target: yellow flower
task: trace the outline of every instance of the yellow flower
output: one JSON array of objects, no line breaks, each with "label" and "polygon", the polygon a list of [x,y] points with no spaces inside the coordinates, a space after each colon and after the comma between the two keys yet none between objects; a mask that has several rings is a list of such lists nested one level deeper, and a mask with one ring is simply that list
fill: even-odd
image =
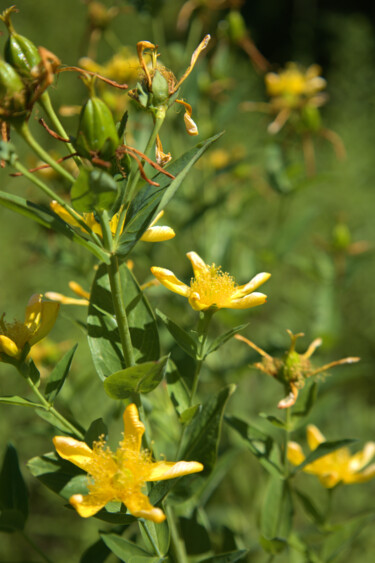
[{"label": "yellow flower", "polygon": [[70,289],[80,298],[75,298],[69,297],[57,292],[46,292],[45,296],[52,301],[55,301],[65,305],[71,305],[88,306],[90,298],[90,293],[84,290],[78,283],[74,281],[70,281],[69,284]]},{"label": "yellow flower", "polygon": [[285,69],[276,73],[272,72],[266,74],[265,78],[266,88],[269,95],[274,98],[281,96],[289,100],[292,104],[297,103],[300,98],[311,98],[326,87],[326,81],[320,76],[321,68],[317,65],[311,65],[305,72],[294,63],[289,63]]},{"label": "yellow flower", "polygon": [[191,262],[193,268],[194,274],[189,287],[178,279],[172,271],[163,268],[155,267],[151,268],[152,273],[165,287],[174,292],[187,297],[192,308],[198,311],[203,311],[211,308],[221,309],[221,308],[244,309],[263,304],[266,300],[266,295],[259,293],[253,291],[269,279],[270,273],[262,273],[258,274],[245,285],[239,286],[236,284],[232,276],[224,272],[213,264],[210,266],[205,263],[196,252],[188,252],[187,256]]},{"label": "yellow flower", "polygon": [[150,452],[141,449],[142,436],[145,430],[143,423],[139,419],[138,411],[135,404],[131,404],[124,410],[124,436],[115,454],[110,450],[102,439],[94,443],[92,449],[85,443],[76,440],[70,437],[57,436],[52,440],[59,455],[87,472],[89,477],[88,482],[89,495],[75,494],[70,498],[70,502],[80,515],[85,518],[94,515],[110,501],[119,501],[125,504],[130,513],[136,517],[148,519],[159,523],[166,519],[162,510],[151,505],[148,498],[142,491],[146,482],[164,480],[202,471],[203,465],[197,462],[184,462],[152,461]]},{"label": "yellow flower", "polygon": [[[148,242],[160,242],[169,240],[175,236],[175,233],[173,229],[167,226],[155,226],[156,222],[163,216],[164,212],[162,210],[156,217],[142,236],[140,240]],[[65,210],[63,206],[56,201],[52,201],[50,204],[51,209],[63,220],[70,225],[78,228],[84,232],[86,232],[82,226]],[[82,216],[83,221],[89,226],[94,233],[102,237],[102,232],[101,225],[97,222],[93,213],[83,213]],[[117,227],[119,218],[118,214],[115,214],[110,221],[110,228],[113,235],[115,234]]]},{"label": "yellow flower", "polygon": [[4,313],[0,319],[0,361],[6,361],[3,354],[12,358],[19,359],[26,344],[32,346],[44,338],[51,330],[56,320],[59,308],[59,304],[50,302],[43,300],[43,295],[34,293],[31,297],[26,308],[24,322],[15,321],[11,323],[6,322]]},{"label": "yellow flower", "polygon": [[[349,449],[345,447],[336,450],[314,461],[303,468],[304,471],[318,476],[321,483],[327,488],[332,488],[341,481],[346,484],[366,482],[375,476],[375,463],[367,466],[375,454],[375,442],[367,442],[362,450],[351,456]],[[307,439],[310,450],[313,451],[321,444],[327,441],[315,425],[309,425],[307,428]],[[295,442],[289,442],[287,451],[288,459],[293,465],[298,465],[304,462],[305,457],[299,444]]]},{"label": "yellow flower", "polygon": [[125,83],[136,80],[140,69],[138,57],[131,54],[129,50],[125,47],[111,57],[107,62],[102,65],[97,63],[88,57],[81,58],[79,61],[79,65],[85,70],[93,72],[120,83]]}]

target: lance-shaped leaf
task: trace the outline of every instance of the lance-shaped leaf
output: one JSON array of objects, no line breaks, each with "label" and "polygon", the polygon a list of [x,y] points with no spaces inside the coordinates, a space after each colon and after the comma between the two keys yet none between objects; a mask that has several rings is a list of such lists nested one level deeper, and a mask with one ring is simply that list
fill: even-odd
[{"label": "lance-shaped leaf", "polygon": [[262,545],[266,551],[273,553],[278,553],[286,546],[286,542],[292,527],[293,505],[289,483],[277,477],[271,476],[265,493],[261,515],[260,526],[263,540]]},{"label": "lance-shaped leaf", "polygon": [[324,562],[332,562],[337,560],[337,556],[345,549],[347,550],[366,526],[373,523],[375,519],[375,511],[373,510],[354,517],[342,524],[334,527],[330,534],[328,534],[324,542],[321,557]]},{"label": "lance-shaped leaf", "polygon": [[17,451],[11,444],[8,444],[0,473],[0,530],[7,531],[22,530],[26,522],[28,514],[28,493],[19,467]]},{"label": "lance-shaped leaf", "polygon": [[166,375],[167,384],[167,388],[170,399],[178,415],[181,416],[183,412],[189,409],[190,403],[190,395],[187,387],[183,379],[176,366],[172,360],[169,360]]},{"label": "lance-shaped leaf", "polygon": [[104,389],[109,396],[114,399],[124,399],[130,396],[133,392],[146,394],[150,392],[158,386],[164,375],[166,366],[169,356],[165,356],[157,361],[147,362],[133,366],[117,372],[107,377],[104,382]]},{"label": "lance-shaped leaf", "polygon": [[98,418],[93,421],[85,434],[84,441],[88,444],[91,449],[94,441],[98,441],[102,436],[106,437],[108,433],[107,427],[102,418]]},{"label": "lance-shaped leaf", "polygon": [[76,351],[78,344],[76,344],[67,352],[56,365],[50,375],[49,375],[45,391],[45,395],[47,399],[52,404],[60,391],[69,372],[75,351]]},{"label": "lance-shaped leaf", "polygon": [[156,310],[156,313],[162,321],[178,345],[190,356],[195,359],[197,358],[197,351],[199,344],[198,339],[192,332],[190,334],[160,311],[161,310]]},{"label": "lance-shaped leaf", "polygon": [[[122,370],[126,368],[123,357],[120,337],[114,312],[109,279],[106,266],[101,264],[96,274],[91,291],[87,323],[88,331],[88,340],[94,365],[100,378],[104,380],[109,375]],[[135,360],[141,362],[156,360],[160,357],[158,332],[155,317],[147,299],[142,292],[136,280],[124,262],[119,268],[120,274],[121,291],[127,313]]]},{"label": "lance-shaped leaf", "polygon": [[108,253],[92,242],[82,237],[70,226],[58,217],[49,209],[41,205],[32,202],[14,194],[10,194],[0,191],[0,204],[16,212],[33,220],[44,227],[55,231],[63,235],[69,239],[81,245],[94,254],[97,258],[103,262],[108,263],[110,258]]},{"label": "lance-shaped leaf", "polygon": [[[170,533],[167,519],[164,522],[158,523],[149,520],[145,520],[141,522],[140,529],[143,540],[146,547],[149,552],[153,552],[154,548],[153,543],[158,549],[159,553],[163,555],[167,554],[169,548],[170,542]],[[152,538],[152,542],[150,541],[150,537]]]},{"label": "lance-shaped leaf", "polygon": [[275,449],[275,445],[272,437],[259,430],[252,424],[250,424],[236,417],[232,416],[225,418],[226,422],[240,434],[246,441],[247,446],[269,473],[280,478],[283,472],[278,459],[278,453]]},{"label": "lance-shaped leaf", "polygon": [[133,558],[143,558],[150,563],[155,563],[161,559],[157,557],[153,557],[153,555],[133,542],[112,533],[102,533],[101,536],[104,542],[114,555],[120,558],[120,560],[126,563],[132,563]]},{"label": "lance-shaped leaf", "polygon": [[168,172],[176,177],[174,180],[162,173],[158,173],[153,179],[160,186],[151,186],[147,184],[142,187],[130,205],[123,230],[116,253],[122,257],[126,256],[147,229],[152,221],[160,211],[162,211],[180,186],[192,167],[212,143],[218,139],[222,134],[222,132],[197,145],[175,161],[167,168]]},{"label": "lance-shaped leaf", "polygon": [[218,349],[236,334],[244,329],[249,325],[246,323],[233,328],[221,335],[208,344],[205,351],[205,357]]},{"label": "lance-shaped leaf", "polygon": [[40,405],[39,403],[35,403],[27,399],[15,395],[13,396],[6,396],[0,397],[0,403],[7,404],[22,406],[33,407],[39,407]]},{"label": "lance-shaped leaf", "polygon": [[183,451],[181,455],[182,459],[200,461],[204,466],[204,474],[211,472],[216,462],[217,452],[225,406],[230,396],[235,391],[236,385],[229,385],[221,390],[205,402],[200,410],[195,416],[192,422],[187,428],[183,447]]},{"label": "lance-shaped leaf", "polygon": [[104,210],[110,209],[116,200],[118,192],[118,186],[116,180],[109,174],[103,170],[96,169],[92,170],[81,168],[80,172],[71,189],[71,201],[74,208],[80,213]]}]

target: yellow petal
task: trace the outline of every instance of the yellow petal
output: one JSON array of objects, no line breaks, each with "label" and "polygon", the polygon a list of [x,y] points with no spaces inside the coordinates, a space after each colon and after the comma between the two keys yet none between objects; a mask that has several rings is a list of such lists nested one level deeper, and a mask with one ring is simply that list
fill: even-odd
[{"label": "yellow petal", "polygon": [[189,303],[194,310],[199,311],[207,310],[210,307],[206,304],[202,304],[200,296],[199,293],[195,292],[190,292],[189,299]]},{"label": "yellow petal", "polygon": [[192,265],[195,277],[198,278],[201,273],[205,273],[209,270],[208,266],[196,252],[191,251],[186,254]]},{"label": "yellow petal", "polygon": [[350,458],[349,465],[349,470],[353,472],[358,472],[369,463],[375,454],[375,442],[368,442],[361,451],[357,453]]},{"label": "yellow petal", "polygon": [[86,471],[90,471],[93,455],[93,451],[86,443],[70,437],[60,436],[54,436],[53,442],[57,452],[62,458],[67,460]]},{"label": "yellow petal", "polygon": [[74,281],[70,281],[68,285],[69,285],[70,289],[79,296],[87,300],[90,300],[90,294],[89,292],[84,290],[81,285]]},{"label": "yellow petal", "polygon": [[309,424],[307,428],[307,440],[309,447],[311,451],[315,450],[319,445],[320,444],[326,441],[326,439],[324,436],[315,425],[314,425]]},{"label": "yellow petal", "polygon": [[197,462],[188,462],[182,461],[176,462],[170,462],[160,461],[152,464],[149,476],[147,477],[147,481],[154,481],[170,479],[179,477],[185,475],[194,473],[202,471],[204,467],[201,463]]},{"label": "yellow petal", "polygon": [[4,335],[0,335],[0,352],[2,352],[12,357],[17,357],[21,352],[21,351],[17,346],[15,342],[8,337]]},{"label": "yellow petal", "polygon": [[267,298],[265,294],[254,292],[238,299],[231,299],[229,304],[226,306],[235,309],[245,309],[254,307],[262,304],[266,302]]},{"label": "yellow petal", "polygon": [[85,305],[85,306],[89,304],[89,301],[86,299],[81,299],[73,298],[69,297],[57,292],[46,292],[45,295],[49,300],[66,305]]},{"label": "yellow petal", "polygon": [[184,117],[184,121],[187,133],[191,136],[195,136],[199,134],[198,128],[196,124],[189,113],[185,111]]},{"label": "yellow petal", "polygon": [[139,491],[125,496],[121,499],[128,509],[131,514],[138,518],[144,518],[152,521],[156,523],[160,523],[164,521],[166,517],[162,510],[156,507],[152,506],[147,496]]},{"label": "yellow petal", "polygon": [[332,488],[340,482],[341,478],[341,474],[337,471],[331,471],[333,472],[328,472],[325,474],[318,474],[319,479],[323,486],[327,488]]},{"label": "yellow petal", "polygon": [[141,443],[145,428],[143,424],[139,419],[138,410],[135,404],[133,403],[126,407],[123,415],[124,427],[124,432],[123,449],[129,449],[132,451],[139,452],[141,447]]},{"label": "yellow petal", "polygon": [[301,446],[297,443],[292,441],[289,441],[287,447],[287,455],[289,462],[293,464],[294,465],[299,465],[304,462],[305,458],[305,454],[304,456]]},{"label": "yellow petal", "polygon": [[361,483],[366,482],[375,477],[375,463],[367,467],[364,471],[346,476],[343,480],[344,482],[348,484],[353,483]]},{"label": "yellow petal", "polygon": [[24,324],[31,332],[35,332],[39,327],[41,323],[42,311],[42,304],[43,294],[33,294],[30,298],[25,311],[25,320]]},{"label": "yellow petal", "polygon": [[[41,301],[41,316],[39,324],[29,341],[30,346],[41,340],[50,332],[54,325],[57,318],[58,313],[60,304],[55,302]],[[25,322],[26,326],[28,324]]]},{"label": "yellow petal", "polygon": [[57,201],[53,200],[50,204],[50,208],[64,221],[70,225],[76,227],[81,228],[79,224],[65,208],[60,204]]},{"label": "yellow petal", "polygon": [[247,284],[238,287],[235,292],[233,296],[235,298],[239,297],[243,295],[246,295],[254,291],[261,285],[267,281],[271,277],[271,273],[262,272],[253,277]]},{"label": "yellow petal", "polygon": [[167,269],[156,267],[152,267],[151,271],[156,278],[168,289],[178,294],[183,296],[188,297],[190,293],[190,287],[185,284],[178,279],[173,272]]},{"label": "yellow petal", "polygon": [[160,242],[164,241],[169,240],[175,237],[175,233],[173,229],[167,226],[159,226],[154,227],[149,227],[142,236],[140,240],[147,242]]},{"label": "yellow petal", "polygon": [[70,497],[69,501],[76,510],[81,517],[87,518],[96,514],[100,509],[104,507],[106,503],[113,499],[109,498],[104,500],[102,496],[98,497],[91,494],[87,495],[77,494]]}]

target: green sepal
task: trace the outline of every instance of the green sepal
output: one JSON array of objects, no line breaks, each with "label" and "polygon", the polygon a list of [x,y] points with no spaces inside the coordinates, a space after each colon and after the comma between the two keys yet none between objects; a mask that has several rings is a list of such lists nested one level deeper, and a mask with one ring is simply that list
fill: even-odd
[{"label": "green sepal", "polygon": [[199,342],[195,332],[191,332],[189,333],[182,328],[173,321],[163,313],[160,310],[156,309],[155,312],[162,321],[168,330],[175,341],[180,347],[183,350],[190,356],[195,359],[197,358],[197,351],[199,346]]},{"label": "green sepal", "polygon": [[308,454],[303,462],[296,467],[291,471],[291,476],[302,470],[305,466],[328,454],[329,454],[341,448],[343,448],[357,441],[356,439],[341,439],[343,440],[330,441],[326,441],[319,444],[317,448]]},{"label": "green sepal", "polygon": [[70,369],[74,354],[77,348],[78,344],[75,344],[61,359],[56,365],[53,370],[49,375],[45,391],[45,395],[48,401],[52,404],[63,386]]},{"label": "green sepal", "polygon": [[9,64],[4,61],[0,60],[0,97],[1,101],[0,116],[1,119],[6,121],[15,118],[21,118],[25,119],[27,115],[27,97],[25,87],[21,79],[14,68]]},{"label": "green sepal", "polygon": [[8,444],[4,457],[2,467],[0,473],[0,530],[10,532],[17,530],[23,530],[28,516],[28,492],[19,467],[17,451],[12,444]]},{"label": "green sepal", "polygon": [[124,399],[129,397],[133,393],[140,393],[147,394],[157,387],[163,378],[169,356],[163,356],[160,360],[148,362],[133,366],[117,372],[107,377],[104,382],[104,388],[109,397],[116,399]]},{"label": "green sepal", "polygon": [[159,70],[156,69],[154,75],[152,79],[152,106],[157,107],[163,105],[168,101],[170,95],[169,92],[168,83],[165,77],[161,74]]},{"label": "green sepal", "polygon": [[89,170],[82,168],[71,189],[71,202],[74,209],[80,213],[107,210],[111,208],[117,199],[118,191],[118,187],[117,183],[112,176],[103,170],[97,169]]},{"label": "green sepal", "polygon": [[283,474],[283,470],[280,464],[279,453],[274,442],[273,438],[257,428],[252,424],[246,422],[234,416],[225,417],[225,421],[245,439],[248,448],[268,472],[272,475],[281,478]]},{"label": "green sepal", "polygon": [[[101,264],[97,272],[91,289],[87,323],[88,331],[88,341],[94,365],[99,377],[103,380],[108,376],[125,368],[120,338],[114,313],[109,279],[106,266]],[[159,359],[160,351],[157,324],[152,310],[147,299],[127,266],[124,262],[119,268],[122,293],[127,313],[135,361],[139,363]]]},{"label": "green sepal", "polygon": [[163,210],[180,186],[192,167],[212,143],[216,141],[223,133],[220,133],[200,143],[180,157],[167,168],[168,172],[175,176],[174,181],[161,172],[153,177],[153,181],[157,182],[160,186],[151,186],[147,184],[142,187],[132,202],[127,213],[124,228],[120,238],[118,246],[116,250],[116,254],[124,258],[128,255],[130,251],[148,228],[150,224],[155,218],[158,213]]}]

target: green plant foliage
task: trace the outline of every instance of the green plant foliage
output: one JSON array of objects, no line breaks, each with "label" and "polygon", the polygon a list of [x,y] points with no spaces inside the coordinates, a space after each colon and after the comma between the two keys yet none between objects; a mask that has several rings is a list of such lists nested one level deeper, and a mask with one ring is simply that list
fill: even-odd
[{"label": "green plant foliage", "polygon": [[28,492],[19,467],[18,456],[15,448],[10,444],[8,444],[3,461],[0,473],[0,528],[2,531],[13,532],[16,530],[23,530],[28,516]]},{"label": "green plant foliage", "polygon": [[132,395],[132,393],[140,393],[144,394],[149,393],[158,386],[163,378],[169,356],[166,356],[157,361],[151,362],[145,362],[139,365],[133,366],[114,373],[107,377],[104,381],[104,389],[109,396],[114,399],[124,399]]}]

